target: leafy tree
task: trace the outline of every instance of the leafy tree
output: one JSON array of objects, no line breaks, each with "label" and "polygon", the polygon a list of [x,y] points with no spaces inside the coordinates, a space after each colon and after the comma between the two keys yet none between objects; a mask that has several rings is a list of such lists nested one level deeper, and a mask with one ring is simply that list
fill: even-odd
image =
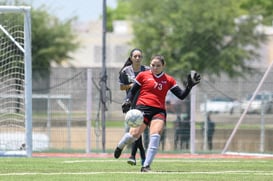
[{"label": "leafy tree", "polygon": [[107,31],[109,32],[113,31],[113,21],[116,20],[124,20],[128,19],[128,15],[130,14],[130,2],[126,0],[118,0],[117,7],[114,9],[110,7],[107,7]]},{"label": "leafy tree", "polygon": [[32,25],[32,58],[33,64],[32,62],[33,69],[50,69],[50,63],[53,62],[60,63],[70,58],[69,53],[77,49],[78,45],[78,42],[76,42],[76,34],[74,33],[72,28],[73,18],[62,23],[58,18],[49,14],[45,9],[45,6],[37,9],[33,9],[31,13]]},{"label": "leafy tree", "polygon": [[246,71],[250,71],[251,67],[248,66],[248,62],[258,58],[257,52],[254,51],[264,39],[264,36],[260,33],[255,32],[255,27],[261,22],[257,21],[257,15],[253,14],[249,11],[240,7],[245,0],[237,0],[239,1],[227,0],[223,1],[215,0],[204,1],[200,0],[148,0],[127,0],[130,4],[130,17],[133,22],[134,36],[133,44],[143,49],[148,57],[155,53],[161,54],[166,57],[168,71],[172,74],[183,78],[189,70],[194,69],[203,74],[212,75],[219,75],[224,72],[231,77],[242,76]]},{"label": "leafy tree", "polygon": [[33,71],[32,75],[35,80],[36,84],[33,84],[33,92],[46,93],[49,91],[50,83],[50,79],[49,79],[51,63],[52,62],[59,64],[70,59],[69,53],[73,52],[78,48],[79,44],[76,40],[76,35],[72,28],[75,17],[65,21],[61,21],[56,17],[48,13],[46,8],[47,7],[43,6],[37,9],[32,9],[31,13],[32,27],[32,67]]},{"label": "leafy tree", "polygon": [[[38,70],[39,75],[43,76],[42,72],[45,71],[44,73],[47,74],[50,69],[50,63],[53,62],[60,63],[70,58],[69,53],[76,50],[80,44],[76,40],[76,35],[72,28],[73,21],[77,18],[72,16],[72,18],[63,22],[58,19],[58,18],[54,16],[49,14],[46,10],[47,10],[45,6],[41,6],[41,7],[37,9],[31,8],[32,38],[32,66],[33,70]],[[14,4],[19,5],[26,5],[18,0],[14,0]],[[0,5],[6,5],[6,4],[10,5],[10,1],[0,2]]]},{"label": "leafy tree", "polygon": [[273,14],[273,10],[272,12],[273,6],[273,1],[265,0],[244,0],[246,1],[242,3],[241,6],[242,9],[245,9],[253,13],[253,14],[262,15],[263,17],[263,23],[268,25],[272,26]]}]

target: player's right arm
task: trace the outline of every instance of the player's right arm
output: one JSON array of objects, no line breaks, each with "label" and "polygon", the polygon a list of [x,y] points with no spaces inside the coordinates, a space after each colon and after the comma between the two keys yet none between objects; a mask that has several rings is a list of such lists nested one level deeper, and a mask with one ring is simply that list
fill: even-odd
[{"label": "player's right arm", "polygon": [[130,82],[128,80],[128,75],[127,74],[124,70],[120,72],[119,76],[120,90],[128,90],[130,87]]},{"label": "player's right arm", "polygon": [[122,84],[120,84],[120,90],[126,90],[126,91],[130,89],[133,85],[133,83],[129,84],[126,84],[128,85]]},{"label": "player's right arm", "polygon": [[127,98],[128,100],[132,101],[134,97],[140,88],[141,86],[137,83],[133,83],[133,85],[129,92],[128,91]]}]

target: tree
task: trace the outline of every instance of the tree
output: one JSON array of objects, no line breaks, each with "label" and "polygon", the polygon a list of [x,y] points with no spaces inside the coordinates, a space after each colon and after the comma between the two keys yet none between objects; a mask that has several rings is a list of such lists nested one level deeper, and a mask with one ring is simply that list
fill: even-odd
[{"label": "tree", "polygon": [[[32,69],[39,73],[35,75],[41,75],[48,74],[50,67],[51,62],[55,62],[58,64],[70,58],[69,53],[76,50],[80,44],[76,40],[76,35],[72,29],[72,25],[76,17],[72,17],[71,19],[61,22],[58,18],[53,15],[50,15],[46,10],[47,6],[41,6],[40,8],[31,10],[32,36]],[[26,5],[18,0],[14,0],[13,4],[20,5]],[[6,5],[6,4],[10,5],[10,1],[5,1],[0,3],[0,5]]]},{"label": "tree", "polygon": [[73,18],[62,23],[58,18],[49,14],[45,9],[45,6],[37,9],[32,9],[31,15],[32,23],[32,66],[34,70],[50,70],[50,63],[53,62],[60,63],[70,58],[69,53],[76,50],[78,46],[78,42],[76,42],[76,34],[74,33],[72,28]]},{"label": "tree", "polygon": [[75,17],[72,18],[63,22],[56,17],[50,14],[46,11],[46,7],[43,6],[37,9],[32,9],[31,13],[32,27],[32,57],[33,83],[33,92],[43,93],[47,93],[50,88],[50,77],[49,79],[51,64],[53,62],[59,64],[66,61],[70,59],[69,53],[73,52],[78,48],[79,44],[76,40],[76,35],[72,27]]},{"label": "tree", "polygon": [[273,14],[272,10],[273,8],[273,1],[265,0],[244,0],[246,1],[242,3],[241,6],[242,9],[245,9],[249,11],[255,13],[253,14],[262,15],[263,17],[263,22],[264,24],[272,26]]},{"label": "tree", "polygon": [[[203,74],[210,75],[219,75],[224,72],[231,77],[242,76],[246,72],[250,71],[251,67],[248,66],[248,62],[256,59],[259,57],[255,50],[264,39],[263,34],[255,32],[255,29],[260,22],[256,20],[256,14],[252,14],[245,9],[239,8],[244,0],[232,1],[234,0],[227,0],[223,1],[215,0],[204,1],[200,0],[159,0],[128,0],[131,6],[130,17],[133,22],[134,38],[133,42],[134,46],[142,48],[148,57],[155,53],[161,54],[165,56],[168,64],[167,68],[170,73],[182,79],[188,71],[194,69]],[[245,14],[247,18],[239,18]]]},{"label": "tree", "polygon": [[108,32],[112,32],[113,30],[113,21],[116,20],[124,20],[128,19],[128,15],[130,14],[130,2],[126,0],[116,0],[118,1],[117,5],[118,6],[114,9],[110,7],[107,7],[107,30]]}]

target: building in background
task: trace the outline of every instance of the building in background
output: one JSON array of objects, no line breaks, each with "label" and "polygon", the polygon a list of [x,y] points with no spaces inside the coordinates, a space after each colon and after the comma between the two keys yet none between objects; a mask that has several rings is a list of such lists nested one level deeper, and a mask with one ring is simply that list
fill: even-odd
[{"label": "building in background", "polygon": [[[102,67],[102,20],[97,21],[93,21],[87,24],[75,24],[75,31],[77,31],[78,37],[77,42],[78,40],[80,44],[80,48],[75,52],[71,54],[72,59],[65,62],[60,66],[64,67],[79,67],[83,68],[92,67]],[[113,21],[113,32],[108,32],[106,36],[106,64],[107,68],[121,68],[126,59],[131,48],[129,44],[133,37],[132,29],[128,21]],[[59,66],[52,64],[53,67]]]}]

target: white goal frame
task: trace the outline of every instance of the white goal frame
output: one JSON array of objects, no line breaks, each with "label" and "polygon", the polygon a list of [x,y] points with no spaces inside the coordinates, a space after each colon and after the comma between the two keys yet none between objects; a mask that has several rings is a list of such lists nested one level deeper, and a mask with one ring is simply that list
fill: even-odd
[{"label": "white goal frame", "polygon": [[24,103],[25,113],[24,117],[25,129],[25,151],[22,152],[24,153],[3,153],[5,156],[6,154],[10,156],[15,155],[21,155],[29,157],[33,156],[32,155],[32,67],[31,62],[32,64],[31,55],[31,8],[27,6],[0,6],[0,14],[3,13],[15,13],[19,14],[20,13],[24,15],[24,46],[22,47],[9,33],[1,24],[1,21],[0,24],[0,31],[4,31],[3,32],[20,50],[24,55]]},{"label": "white goal frame", "polygon": [[[235,135],[238,129],[246,115],[250,106],[260,89],[268,75],[271,70],[273,66],[273,60],[272,60],[269,66],[265,72],[261,80],[257,86],[246,108],[242,114],[241,115],[235,126],[235,127],[232,132],[226,143],[224,149],[223,147],[222,154],[228,153],[227,152],[229,145],[230,147],[231,142]],[[265,135],[261,135],[261,137],[263,136]]]}]

